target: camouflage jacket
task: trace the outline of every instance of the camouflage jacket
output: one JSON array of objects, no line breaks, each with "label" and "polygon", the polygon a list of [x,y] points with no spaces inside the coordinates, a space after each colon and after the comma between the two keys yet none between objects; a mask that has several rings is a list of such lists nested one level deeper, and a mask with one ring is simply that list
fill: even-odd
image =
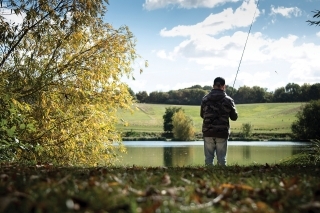
[{"label": "camouflage jacket", "polygon": [[202,129],[203,137],[211,137],[228,138],[230,133],[229,118],[234,121],[238,119],[238,114],[233,99],[226,94],[225,91],[217,89],[212,89],[210,93],[203,97],[201,104],[200,115],[203,119]]}]

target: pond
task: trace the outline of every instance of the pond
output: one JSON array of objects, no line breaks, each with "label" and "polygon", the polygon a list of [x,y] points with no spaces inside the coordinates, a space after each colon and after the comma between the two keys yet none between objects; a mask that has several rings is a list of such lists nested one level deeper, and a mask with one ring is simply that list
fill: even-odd
[{"label": "pond", "polygon": [[[198,166],[204,164],[203,141],[178,142],[164,141],[124,141],[123,143],[127,149],[127,153],[121,153],[120,161],[115,164],[119,166],[150,166],[148,167],[169,166]],[[249,141],[251,142],[243,141],[229,141],[228,144],[227,165],[232,165],[236,164],[238,165],[269,164],[280,163],[282,160],[287,159],[293,155],[301,152],[307,149],[309,144],[305,142],[269,141]],[[216,157],[215,159],[215,165],[216,163]]]}]

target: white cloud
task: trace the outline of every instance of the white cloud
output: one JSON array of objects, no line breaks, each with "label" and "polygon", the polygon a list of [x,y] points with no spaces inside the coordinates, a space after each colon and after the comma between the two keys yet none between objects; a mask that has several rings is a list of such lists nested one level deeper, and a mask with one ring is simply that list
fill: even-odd
[{"label": "white cloud", "polygon": [[283,7],[279,7],[275,8],[272,4],[271,8],[271,12],[270,15],[275,15],[279,14],[287,18],[290,18],[292,15],[296,17],[301,16],[301,10],[297,7],[291,7],[287,8]]},{"label": "white cloud", "polygon": [[157,51],[156,55],[160,58],[164,59],[173,60],[173,54],[172,53],[168,54],[164,51],[166,50],[160,50],[158,51]]},{"label": "white cloud", "polygon": [[[290,35],[284,36],[278,39],[273,39],[259,32],[249,34],[248,42],[243,56],[242,64],[250,64],[250,66],[263,67],[273,66],[277,67],[275,64],[279,62],[289,64],[279,78],[292,82],[300,83],[309,82],[320,82],[320,75],[316,73],[320,68],[317,56],[320,51],[320,46],[313,43],[301,43],[298,36],[294,35]],[[174,57],[181,57],[200,65],[207,70],[231,70],[235,71],[239,64],[239,62],[247,35],[247,32],[238,31],[229,36],[213,37],[205,33],[200,36],[196,36],[190,35],[190,39],[186,39],[174,48],[172,52],[168,53],[163,52],[164,55],[170,55]],[[257,71],[253,69],[249,71],[247,67],[245,70],[241,70],[239,77],[239,84],[242,79],[251,79],[253,82],[244,82],[245,85],[257,85],[269,88],[272,86],[267,83],[270,73],[274,74],[274,70]],[[181,88],[185,85],[178,85],[176,86]]]},{"label": "white cloud", "polygon": [[263,88],[269,87],[268,82],[266,82],[266,79],[270,78],[270,72],[254,72],[253,74],[249,72],[240,72],[236,80],[240,82],[245,82],[243,83],[247,86],[258,86],[258,85]]},{"label": "white cloud", "polygon": [[203,22],[192,25],[187,26],[183,25],[180,25],[169,30],[165,28],[161,30],[160,35],[165,37],[186,36],[196,37],[204,35],[216,35],[224,31],[240,27],[246,27],[251,24],[254,13],[256,12],[255,20],[259,16],[260,12],[258,9],[256,11],[257,6],[255,0],[247,0],[242,3],[242,5],[234,11],[230,8],[226,9],[220,13],[216,14],[210,14]]},{"label": "white cloud", "polygon": [[[320,68],[317,57],[317,52],[320,52],[320,46],[311,43],[307,43],[299,45],[296,44],[299,37],[292,35],[288,35],[287,37],[283,37],[277,40],[266,37],[260,33],[250,34],[247,46],[244,53],[243,62],[248,63],[261,63],[271,61],[275,59],[279,59],[294,64],[302,63],[299,61],[308,61],[308,64],[304,65],[307,67],[316,67]],[[225,36],[217,39],[213,38],[193,40],[186,46],[181,46],[178,52],[176,53],[207,67],[209,69],[214,69],[218,67],[236,67],[238,64],[243,50],[244,42],[246,38],[246,32],[239,31],[230,36]]]},{"label": "white cloud", "polygon": [[187,9],[194,8],[198,8],[203,7],[208,8],[212,8],[218,5],[220,5],[229,2],[236,2],[240,0],[146,0],[144,4],[143,5],[144,8],[148,10],[153,10],[163,8],[170,6],[176,6],[182,8],[189,8]]},{"label": "white cloud", "polygon": [[315,34],[318,35],[316,36],[320,37],[320,32],[319,32]]}]

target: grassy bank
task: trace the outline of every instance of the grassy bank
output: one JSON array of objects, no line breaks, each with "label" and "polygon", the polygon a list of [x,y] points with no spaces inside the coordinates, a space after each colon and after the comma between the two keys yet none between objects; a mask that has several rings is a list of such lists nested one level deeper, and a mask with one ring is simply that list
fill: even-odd
[{"label": "grassy bank", "polygon": [[242,167],[238,166],[229,166],[225,168],[217,167],[134,167],[79,168],[71,167],[67,168],[55,167],[51,165],[26,166],[11,164],[1,164],[0,171],[0,212],[44,212],[49,213],[58,212],[130,212],[134,213],[169,212],[230,212],[247,213],[254,212],[258,213],[287,212],[319,212],[319,196],[320,188],[319,181],[320,171],[319,166],[311,165],[259,165]]},{"label": "grassy bank", "polygon": [[[241,104],[237,105],[239,116],[238,121],[230,121],[231,129],[231,138],[239,138],[239,134],[243,123],[250,123],[253,127],[253,138],[269,139],[276,138],[290,138],[291,134],[291,124],[296,118],[295,116],[304,103],[265,103],[261,104]],[[153,135],[149,137],[157,138],[162,137],[161,133],[163,132],[163,116],[167,107],[181,107],[189,117],[193,120],[197,135],[201,137],[201,130],[202,120],[199,114],[200,106],[172,105],[150,104],[136,104],[133,108],[134,112],[132,113],[124,111],[119,111],[118,116],[127,122],[129,126],[124,126],[123,123],[119,123],[117,127],[121,132],[136,134],[135,138],[139,137],[144,139],[150,135]],[[136,133],[141,133],[140,135]]]},{"label": "grassy bank", "polygon": [[[239,133],[234,133],[229,137],[229,141],[302,141],[300,140],[296,140],[293,138],[291,133],[255,133],[253,134],[249,137],[244,137]],[[135,132],[131,130],[130,131],[122,133],[122,140],[125,141],[170,141],[174,140],[172,134],[168,134],[159,132]],[[203,140],[203,138],[202,133],[198,132],[195,136],[194,141],[198,141]],[[309,140],[304,140],[307,141]]]}]

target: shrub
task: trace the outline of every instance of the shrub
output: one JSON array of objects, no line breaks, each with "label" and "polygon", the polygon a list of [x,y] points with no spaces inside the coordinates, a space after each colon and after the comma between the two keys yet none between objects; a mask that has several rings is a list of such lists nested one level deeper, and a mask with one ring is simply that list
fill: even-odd
[{"label": "shrub", "polygon": [[172,121],[173,127],[173,135],[175,140],[187,141],[193,139],[195,134],[195,130],[194,128],[192,119],[187,116],[186,116],[184,112],[180,110],[179,112],[174,113]]},{"label": "shrub", "polygon": [[308,103],[303,107],[301,109],[296,115],[297,119],[296,121],[292,123],[291,128],[293,134],[295,138],[302,139],[320,139],[320,121],[319,123],[320,117],[320,100],[316,100],[318,101],[311,101]]}]

